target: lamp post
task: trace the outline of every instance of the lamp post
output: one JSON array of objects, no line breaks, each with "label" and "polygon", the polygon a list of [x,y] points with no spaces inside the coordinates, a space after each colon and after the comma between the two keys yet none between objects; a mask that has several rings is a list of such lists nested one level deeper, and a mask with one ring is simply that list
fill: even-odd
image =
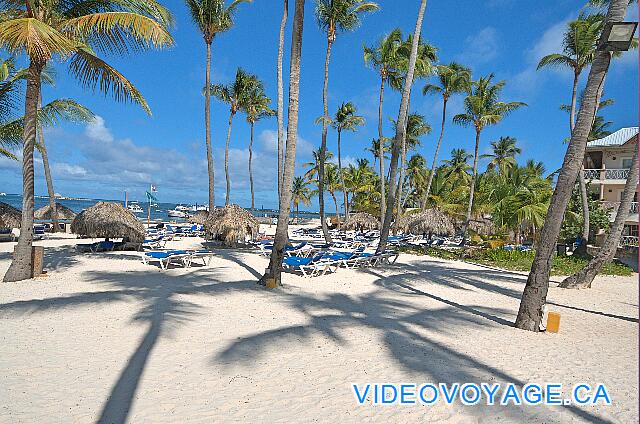
[{"label": "lamp post", "polygon": [[637,22],[607,22],[603,29],[601,37],[598,43],[598,50],[605,51],[625,51],[629,50],[635,32],[638,24]]}]

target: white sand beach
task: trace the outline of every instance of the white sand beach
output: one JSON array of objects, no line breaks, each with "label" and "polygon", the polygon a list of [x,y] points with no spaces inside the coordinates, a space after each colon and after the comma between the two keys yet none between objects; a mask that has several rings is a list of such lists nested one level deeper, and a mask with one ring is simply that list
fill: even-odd
[{"label": "white sand beach", "polygon": [[[58,237],[36,243],[46,246],[46,277],[0,285],[0,423],[72,422],[76,423],[277,422],[534,422],[539,423],[598,422],[635,423],[638,416],[638,275],[626,278],[598,277],[590,290],[549,289],[549,309],[562,315],[560,334],[535,334],[512,328],[526,276],[450,261],[402,254],[394,266],[349,270],[310,279],[288,274],[284,278],[285,287],[269,291],[255,284],[269,260],[249,250],[219,250],[209,266],[161,271],[155,266],[142,264],[136,252],[77,254],[73,248],[78,239]],[[576,382],[605,383],[613,402],[612,406],[584,407],[443,405],[425,406],[357,406],[350,383],[414,383],[493,382],[518,384],[556,382],[572,387]],[[0,244],[0,275],[8,269],[13,243]],[[196,246],[201,239],[189,238],[169,244],[174,247]]]}]

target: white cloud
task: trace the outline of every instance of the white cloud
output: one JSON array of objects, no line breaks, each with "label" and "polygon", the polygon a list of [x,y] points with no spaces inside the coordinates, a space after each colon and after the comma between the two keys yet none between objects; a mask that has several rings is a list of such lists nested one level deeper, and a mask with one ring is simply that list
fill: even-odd
[{"label": "white cloud", "polygon": [[470,36],[465,39],[465,47],[462,53],[456,58],[466,64],[477,65],[487,63],[491,61],[497,57],[499,45],[498,34],[495,28],[491,27],[485,27],[476,34]]},{"label": "white cloud", "polygon": [[[268,129],[261,132],[258,137],[261,147],[264,151],[272,154],[277,155],[277,130]],[[315,149],[314,145],[298,135],[296,146],[296,157],[301,158],[309,157]],[[286,142],[286,131],[285,133],[285,144]]]}]

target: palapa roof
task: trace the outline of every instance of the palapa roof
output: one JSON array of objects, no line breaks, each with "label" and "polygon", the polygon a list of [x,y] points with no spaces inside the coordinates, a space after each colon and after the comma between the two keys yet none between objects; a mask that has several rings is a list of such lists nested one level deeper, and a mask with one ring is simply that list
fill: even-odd
[{"label": "palapa roof", "polygon": [[492,235],[496,233],[496,228],[494,224],[490,219],[484,218],[480,218],[476,219],[469,220],[469,229],[477,234],[484,235]]},{"label": "palapa roof", "polygon": [[129,211],[124,206],[119,203],[105,202],[100,202],[95,205],[79,213],[73,221],[71,225],[71,231],[76,234],[87,236],[94,238],[126,238],[133,242],[140,242],[144,241],[146,232],[143,224]]},{"label": "palapa roof", "polygon": [[438,235],[452,235],[456,232],[453,223],[449,217],[439,210],[435,208],[431,208],[417,214],[410,215],[407,223],[406,224],[407,232],[414,234],[432,233]]},{"label": "palapa roof", "polygon": [[[57,202],[55,203],[56,207],[57,219],[64,220],[72,220],[76,217],[76,213],[69,208]],[[37,210],[34,214],[35,219],[42,220],[48,220],[53,219],[52,214],[51,208],[49,204]]]},{"label": "palapa roof", "polygon": [[212,238],[223,241],[226,246],[234,246],[239,243],[244,243],[247,236],[256,237],[259,230],[259,222],[251,213],[237,205],[228,205],[223,208],[217,208],[210,214],[204,225],[207,233]]},{"label": "palapa roof", "polygon": [[207,211],[198,211],[189,218],[189,222],[196,224],[203,225],[204,225],[209,216],[209,212]]},{"label": "palapa roof", "polygon": [[6,203],[0,202],[0,228],[20,228],[22,215],[21,211]]},{"label": "palapa roof", "polygon": [[342,228],[346,230],[354,230],[358,229],[371,230],[380,228],[380,220],[369,213],[363,212],[353,213],[348,215],[350,216],[342,223]]}]

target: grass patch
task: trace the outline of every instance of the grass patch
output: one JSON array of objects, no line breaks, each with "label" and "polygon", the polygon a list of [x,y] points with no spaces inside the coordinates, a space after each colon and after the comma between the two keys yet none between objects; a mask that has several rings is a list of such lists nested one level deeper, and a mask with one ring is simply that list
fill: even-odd
[{"label": "grass patch", "polygon": [[[434,248],[423,249],[410,247],[405,247],[400,251],[418,255],[426,255],[443,259],[456,260],[480,264],[513,271],[529,271],[535,255],[533,251],[524,252],[518,251],[509,251],[501,249],[467,249],[449,250]],[[568,256],[563,257],[553,256],[551,275],[572,275],[586,266],[590,262],[588,258]],[[628,276],[633,274],[633,269],[615,259],[603,267],[600,274],[618,276]]]}]

